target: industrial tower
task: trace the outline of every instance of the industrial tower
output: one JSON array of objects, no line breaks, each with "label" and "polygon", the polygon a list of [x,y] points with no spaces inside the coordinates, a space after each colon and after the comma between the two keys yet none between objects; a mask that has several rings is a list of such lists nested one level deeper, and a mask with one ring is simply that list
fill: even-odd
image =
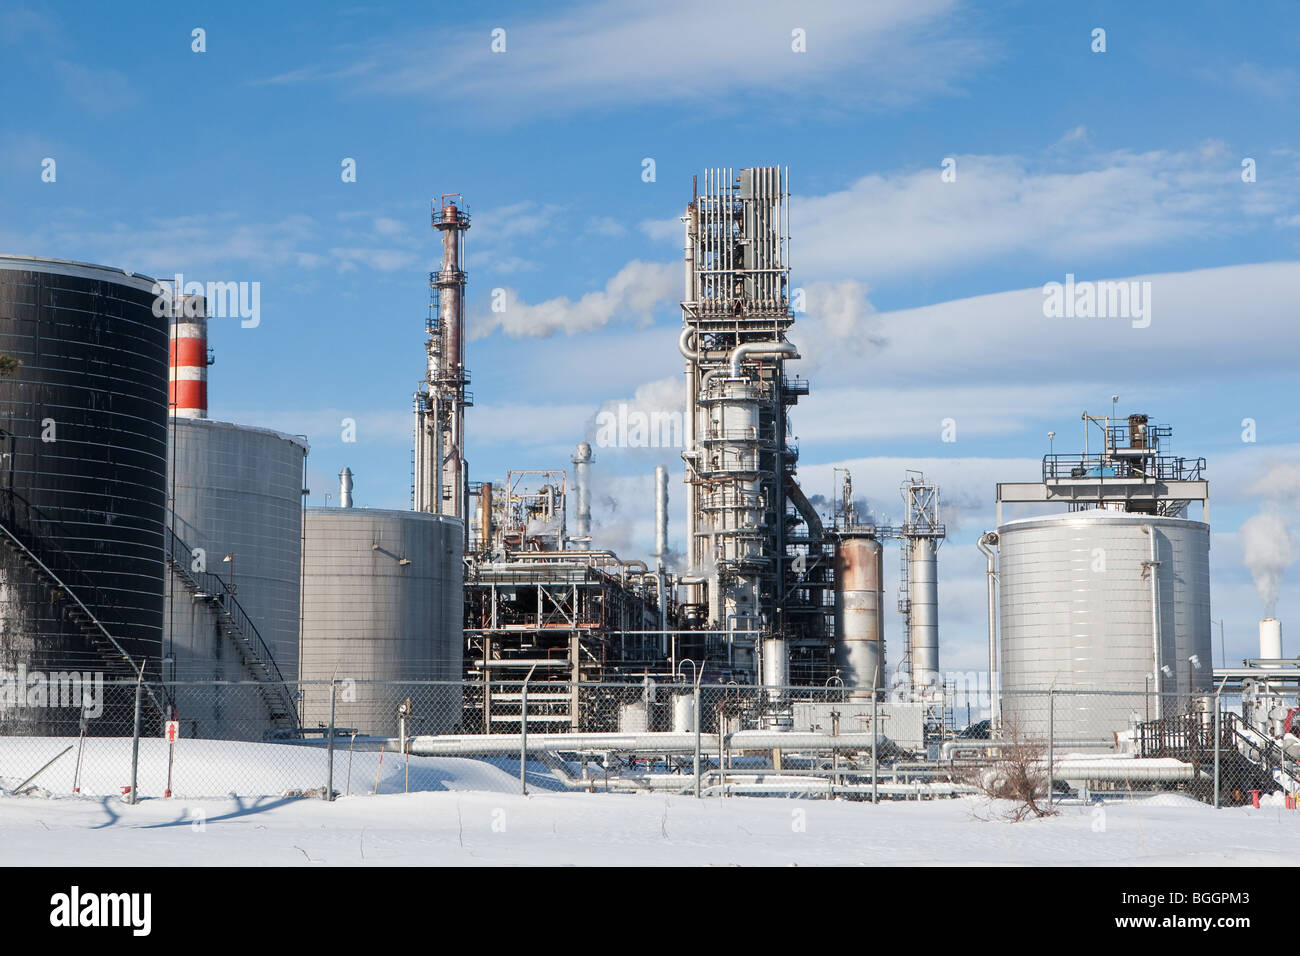
[{"label": "industrial tower", "polygon": [[464,364],[464,294],[467,274],[462,269],[465,233],[471,224],[461,194],[444,194],[432,213],[432,227],[442,233],[443,253],[441,270],[430,274],[431,301],[426,328],[427,372],[413,399],[416,414],[413,510],[460,517],[468,527],[469,510],[467,464],[464,445],[464,410],[472,404],[472,395],[465,390],[470,378]]},{"label": "industrial tower", "polygon": [[785,363],[800,356],[785,335],[794,322],[790,298],[788,252],[788,171],[779,167],[707,170],[685,213],[685,280],[679,348],[686,361],[685,478],[688,555],[686,615],[707,634],[705,653],[735,675],[775,687],[790,684],[792,659],[806,680],[830,669],[824,589],[829,586],[821,523],[794,479],[798,450],[788,443],[787,411],[807,389],[807,382],[786,378]]}]

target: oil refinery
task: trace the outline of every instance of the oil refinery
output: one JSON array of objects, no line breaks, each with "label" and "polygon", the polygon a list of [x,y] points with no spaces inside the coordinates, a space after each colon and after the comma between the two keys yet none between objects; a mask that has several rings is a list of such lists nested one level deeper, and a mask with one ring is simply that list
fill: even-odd
[{"label": "oil refinery", "polygon": [[[998,522],[976,542],[987,566],[988,665],[981,734],[963,734],[941,658],[941,549],[948,537],[939,486],[917,470],[899,473],[901,524],[864,514],[845,467],[829,500],[806,493],[789,416],[813,385],[798,374],[800,325],[792,308],[789,169],[775,166],[707,169],[694,181],[682,216],[681,330],[662,344],[682,359],[685,417],[680,469],[655,468],[653,496],[637,504],[655,526],[648,562],[606,548],[592,519],[593,446],[580,439],[569,462],[523,462],[499,475],[476,472],[468,457],[474,425],[466,315],[471,219],[463,195],[446,193],[432,204],[431,229],[442,247],[424,327],[424,374],[413,395],[410,509],[357,508],[351,468],[341,469],[335,507],[306,506],[308,436],[208,418],[207,302],[118,268],[19,256],[0,257],[0,350],[22,364],[0,382],[3,482],[0,666],[94,671],[175,689],[153,705],[150,720],[178,719],[187,737],[295,740],[336,728],[335,698],[305,692],[304,685],[355,683],[346,711],[353,738],[396,739],[407,753],[484,753],[529,737],[567,734],[612,749],[669,753],[693,734],[699,787],[701,734],[759,733],[776,772],[788,754],[868,726],[873,769],[882,743],[929,772],[954,753],[988,755],[1013,735],[1043,735],[1138,760],[1195,761],[1162,720],[1198,713],[1229,684],[1243,695],[1240,757],[1297,779],[1289,712],[1278,703],[1300,683],[1300,661],[1284,656],[1280,623],[1260,622],[1260,656],[1237,667],[1212,666],[1208,463],[1169,452],[1172,428],[1144,414],[1083,415],[1083,451],[1043,456],[1040,480],[990,488]],[[258,688],[255,717],[195,689],[194,681],[249,682]],[[391,700],[392,682],[434,682],[413,743],[411,703]],[[1102,694],[1144,695],[1144,713],[1098,706]],[[898,660],[886,660],[886,604],[899,610]],[[0,710],[0,722],[34,732],[43,718]],[[671,524],[679,519],[686,547],[679,563],[670,559]],[[887,595],[884,569],[897,546],[898,595]],[[726,703],[701,711],[699,686],[720,689]],[[1099,769],[1078,779],[1113,780]]]}]

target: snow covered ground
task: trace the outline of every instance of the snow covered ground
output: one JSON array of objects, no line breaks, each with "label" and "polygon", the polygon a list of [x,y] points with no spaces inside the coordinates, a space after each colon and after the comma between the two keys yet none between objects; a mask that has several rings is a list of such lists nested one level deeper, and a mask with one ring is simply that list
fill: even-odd
[{"label": "snow covered ground", "polygon": [[[175,798],[161,799],[167,752],[161,741],[142,740],[141,803],[130,807],[120,796],[123,741],[97,741],[98,758],[86,761],[81,795],[71,794],[74,750],[38,780],[47,786],[24,796],[0,795],[0,865],[475,865],[588,864],[611,865],[1184,864],[1189,865],[1294,864],[1300,861],[1300,812],[1277,807],[1214,810],[1185,797],[1165,796],[1093,806],[1065,805],[1058,817],[1011,824],[1000,819],[1000,808],[977,798],[873,805],[839,801],[740,798],[696,800],[688,796],[548,792],[542,770],[529,776],[536,793],[523,798],[508,760],[499,765],[457,758],[412,758],[411,793],[404,793],[404,764],[388,754],[380,771],[377,753],[353,756],[351,795],[331,803],[298,797],[233,795],[320,785],[324,754],[315,749],[277,745],[187,741],[177,755]],[[0,749],[0,784],[12,789],[20,766],[34,770],[66,744],[51,739],[9,740]],[[346,751],[336,763],[336,788],[346,789]]]}]

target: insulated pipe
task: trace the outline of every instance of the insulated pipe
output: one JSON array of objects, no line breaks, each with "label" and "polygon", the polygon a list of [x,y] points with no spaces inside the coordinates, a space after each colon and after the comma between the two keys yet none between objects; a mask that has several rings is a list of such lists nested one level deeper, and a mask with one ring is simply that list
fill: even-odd
[{"label": "insulated pipe", "polygon": [[730,359],[731,374],[734,379],[740,377],[741,371],[741,366],[746,358],[753,356],[773,356],[780,355],[792,359],[798,359],[799,355],[795,346],[790,342],[770,343],[753,342],[739,345],[731,352]]},{"label": "insulated pipe", "polygon": [[700,353],[691,348],[687,343],[688,338],[693,337],[696,331],[689,326],[683,328],[682,332],[679,337],[679,341],[678,346],[681,353],[685,358],[691,361],[699,361],[701,357]]},{"label": "insulated pipe", "polygon": [[[782,356],[789,359],[796,359],[800,357],[796,347],[790,342],[775,343],[761,342],[752,342],[739,345],[730,353],[728,370],[731,378],[740,378],[742,364],[746,358],[756,357]],[[704,375],[700,384],[701,393],[706,392],[714,379],[724,374],[724,369],[714,369]]]},{"label": "insulated pipe", "polygon": [[816,542],[822,539],[824,531],[821,519],[802,491],[793,475],[786,475],[784,482],[786,495],[794,505],[796,509],[803,518],[808,529],[808,535],[810,542]]},{"label": "insulated pipe", "polygon": [[[869,733],[832,734],[755,731],[742,731],[726,735],[700,734],[693,732],[602,733],[530,733],[526,737],[529,752],[590,750],[616,752],[647,751],[662,752],[693,752],[698,738],[702,751],[715,751],[720,744],[732,752],[743,750],[862,750],[869,749],[875,734]],[[481,735],[423,735],[407,737],[407,753],[418,756],[436,756],[466,754],[518,754],[522,745],[521,734],[485,734]],[[390,751],[400,747],[400,739],[371,738],[355,742],[357,750],[377,750],[380,746]]]},{"label": "insulated pipe", "polygon": [[[1022,748],[1033,745],[1025,742],[1018,743],[1007,739],[950,739],[942,744],[940,750],[940,759],[945,762],[953,760],[956,754],[965,752],[982,753]],[[1068,739],[1056,741],[1054,746],[1076,748],[1113,748],[1113,741],[1100,739]],[[1058,759],[1057,764],[1063,762]]]},{"label": "insulated pipe", "polygon": [[1000,696],[996,678],[998,674],[996,609],[997,605],[995,554],[992,548],[998,544],[998,535],[996,531],[989,531],[980,536],[977,542],[977,548],[986,555],[987,566],[988,657],[989,665],[988,679],[991,728],[995,730],[1001,726]]}]

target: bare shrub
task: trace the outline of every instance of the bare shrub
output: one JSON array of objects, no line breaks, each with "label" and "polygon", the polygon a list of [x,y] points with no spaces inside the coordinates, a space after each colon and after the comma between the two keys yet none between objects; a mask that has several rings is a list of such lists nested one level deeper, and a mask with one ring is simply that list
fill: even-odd
[{"label": "bare shrub", "polygon": [[1006,741],[983,765],[970,768],[965,775],[966,781],[989,798],[1011,802],[1005,816],[1015,822],[1031,817],[1039,818],[1054,815],[1058,812],[1047,799],[1049,780],[1046,744],[1022,733],[1015,722],[1004,728],[1002,739]]}]

